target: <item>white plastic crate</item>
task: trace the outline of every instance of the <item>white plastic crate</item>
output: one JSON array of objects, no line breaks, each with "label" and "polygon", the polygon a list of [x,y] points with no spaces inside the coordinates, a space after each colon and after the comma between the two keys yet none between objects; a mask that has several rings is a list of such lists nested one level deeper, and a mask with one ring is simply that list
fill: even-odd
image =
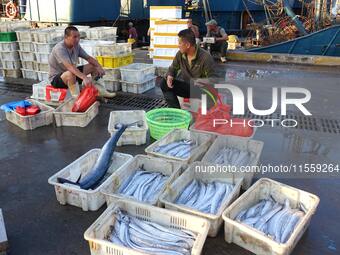
[{"label": "white plastic crate", "polygon": [[120,70],[119,68],[104,68],[105,74],[104,78],[105,76],[108,79],[116,80],[120,80],[121,79],[121,75]]},{"label": "white plastic crate", "polygon": [[33,52],[27,52],[19,51],[19,53],[21,61],[35,61],[35,53]]},{"label": "white plastic crate", "polygon": [[11,20],[8,22],[6,22],[8,26],[8,32],[13,32],[17,30],[28,29],[29,29],[31,25],[30,21],[18,20]]},{"label": "white plastic crate", "polygon": [[33,30],[28,29],[24,29],[22,30],[18,30],[16,31],[17,39],[20,42],[32,42],[32,32]]},{"label": "white plastic crate", "polygon": [[[194,132],[184,129],[174,129],[167,134],[159,140],[148,146],[144,151],[149,155],[157,157],[165,158],[181,162],[185,164],[189,164],[195,161],[201,160],[203,156],[206,152],[217,136],[207,134],[203,134],[198,132]],[[159,146],[165,145],[177,141],[184,139],[191,139],[197,143],[197,147],[191,150],[189,158],[179,158],[160,153],[154,152],[154,149]]]},{"label": "white plastic crate", "polygon": [[49,73],[48,72],[36,71],[38,78],[39,81],[47,81],[49,77]]},{"label": "white plastic crate", "polygon": [[27,79],[31,79],[36,80],[38,79],[38,76],[36,71],[32,70],[21,69],[23,77],[23,78]]},{"label": "white plastic crate", "polygon": [[[222,217],[223,217],[225,224],[225,241],[229,243],[234,243],[256,254],[269,255],[289,255],[295,247],[309,225],[312,217],[315,213],[319,202],[319,198],[312,194],[295,188],[266,178],[262,178],[243,194],[230,206],[225,210]],[[234,220],[239,213],[243,210],[249,208],[257,203],[262,199],[268,199],[272,197],[276,201],[283,204],[286,198],[289,200],[290,204],[293,208],[297,208],[301,205],[307,210],[305,215],[302,219],[296,226],[293,232],[287,242],[282,244],[276,242],[262,233],[251,227]]]},{"label": "white plastic crate", "polygon": [[[210,165],[206,163],[202,162],[194,162],[185,170],[183,174],[172,183],[164,192],[160,197],[160,201],[164,204],[166,209],[177,211],[200,217],[207,219],[210,223],[210,227],[209,231],[208,236],[213,237],[217,235],[220,228],[223,222],[222,215],[223,211],[236,199],[237,199],[240,193],[241,185],[243,181],[243,177],[237,177],[232,173],[223,173],[223,175],[216,175],[203,172],[204,168],[208,168]],[[176,204],[175,202],[177,198],[187,185],[191,183],[194,179],[206,183],[210,183],[214,181],[231,184],[234,185],[233,190],[225,200],[221,202],[220,208],[218,210],[216,214],[205,213],[190,207],[183,205]]]},{"label": "white plastic crate", "polygon": [[106,27],[102,26],[104,27],[95,27],[89,28],[86,32],[88,40],[89,39],[94,39],[92,40],[101,39],[105,39],[114,37],[117,33],[117,27]]},{"label": "white plastic crate", "polygon": [[142,83],[131,83],[123,81],[121,81],[122,92],[126,92],[140,94],[141,94],[155,87],[156,77],[155,77],[150,80]]},{"label": "white plastic crate", "polygon": [[42,43],[55,43],[63,40],[64,34],[64,29],[45,28],[43,29],[37,29],[32,31],[33,41],[33,42]]},{"label": "white plastic crate", "polygon": [[[254,140],[246,138],[231,136],[218,136],[214,142],[206,153],[202,159],[203,162],[212,163],[215,158],[217,153],[225,147],[230,148],[235,148],[240,150],[245,151],[251,152],[255,154],[255,158],[249,164],[249,166],[257,166],[261,155],[264,143],[262,141]],[[254,174],[255,173],[250,171],[242,173],[237,166],[238,174],[244,177],[244,182],[242,186],[244,189],[248,189],[251,185]]]},{"label": "white plastic crate", "polygon": [[60,184],[56,178],[61,177],[75,182],[80,176],[85,176],[90,172],[99,156],[101,149],[92,149],[52,176],[48,179],[48,183],[54,186],[57,200],[63,205],[69,204],[78,207],[82,208],[83,211],[95,211],[105,204],[105,196],[99,191],[108,180],[108,177],[132,160],[133,156],[123,153],[115,152],[111,158],[112,162],[103,180],[94,190],[86,190],[82,189],[78,186],[70,184]]},{"label": "white plastic crate", "polygon": [[34,62],[34,70],[42,72],[49,72],[49,64],[42,63],[36,62]]},{"label": "white plastic crate", "polygon": [[34,62],[32,61],[21,61],[22,67],[27,70],[36,70],[34,64]]},{"label": "white plastic crate", "polygon": [[34,47],[32,42],[18,42],[20,51],[28,52],[32,52],[34,51]]},{"label": "white plastic crate", "polygon": [[18,51],[12,51],[8,52],[0,52],[0,56],[2,61],[16,61],[20,60],[19,56]]},{"label": "white plastic crate", "polygon": [[6,112],[6,119],[10,122],[25,130],[32,130],[39,127],[49,125],[53,123],[53,114],[54,108],[51,107],[32,99],[26,99],[34,105],[40,106],[41,112],[35,115],[29,116],[22,116],[14,111],[12,112]]},{"label": "white plastic crate", "polygon": [[56,126],[60,127],[61,126],[70,126],[85,127],[95,118],[98,113],[99,109],[99,102],[95,102],[93,105],[88,108],[86,112],[72,112],[71,110],[73,106],[76,99],[75,98],[71,98],[64,103],[58,107],[54,113],[55,120],[56,122]]},{"label": "white plastic crate", "polygon": [[175,46],[178,45],[178,36],[170,36],[158,35],[156,32],[155,35],[153,37],[153,44],[156,45],[171,45]]},{"label": "white plastic crate", "polygon": [[111,231],[110,227],[115,224],[115,212],[119,209],[134,217],[151,222],[156,223],[168,228],[188,230],[196,234],[197,235],[191,250],[191,255],[201,255],[209,227],[209,222],[204,219],[197,217],[185,214],[151,206],[131,201],[128,202],[120,201],[115,204],[108,207],[100,217],[88,228],[84,234],[84,238],[89,242],[89,246],[91,251],[91,255],[111,255],[115,254],[124,255],[148,255],[148,253],[144,253],[109,242],[105,237]]},{"label": "white plastic crate", "polygon": [[167,68],[172,64],[173,60],[171,59],[172,60],[168,59],[162,59],[156,58],[158,57],[154,55],[153,58],[153,65],[156,67]]},{"label": "white plastic crate", "polygon": [[36,61],[39,63],[48,64],[49,54],[50,53],[39,53],[35,52]]},{"label": "white plastic crate", "polygon": [[180,6],[150,6],[150,18],[169,19],[181,19],[182,17],[182,7]]},{"label": "white plastic crate", "polygon": [[51,53],[51,52],[53,48],[56,44],[57,43],[35,43],[37,42],[33,43],[34,49],[35,52],[38,53]]},{"label": "white plastic crate", "polygon": [[95,56],[117,56],[130,53],[132,52],[131,44],[127,43],[118,43],[118,44],[112,41],[98,41],[98,42],[95,47],[94,52]]},{"label": "white plastic crate", "polygon": [[32,94],[32,98],[39,100],[45,100],[46,98],[46,86],[49,85],[49,82],[45,81],[42,81],[42,82],[35,84],[32,85],[32,89],[33,93]]},{"label": "white plastic crate", "polygon": [[127,128],[118,141],[117,146],[128,145],[141,145],[146,143],[148,127],[145,115],[146,115],[145,111],[141,110],[132,110],[128,111],[111,111],[110,115],[108,127],[108,131],[112,136],[118,131],[115,127],[116,124],[121,123],[126,124],[130,124],[134,122],[139,121],[142,123],[142,127],[131,127]]},{"label": "white plastic crate", "polygon": [[113,92],[120,91],[121,89],[121,82],[119,80],[107,79],[103,78],[103,81],[102,82],[106,90]]},{"label": "white plastic crate", "polygon": [[20,69],[5,69],[1,68],[3,77],[12,78],[20,78],[22,77],[22,73],[21,73]]},{"label": "white plastic crate", "polygon": [[21,62],[19,61],[7,61],[3,60],[2,62],[1,60],[2,66],[2,68],[7,69],[20,69],[21,65]]},{"label": "white plastic crate", "polygon": [[142,83],[151,79],[155,76],[155,68],[152,64],[138,63],[134,63],[129,65],[121,67],[120,68],[121,76],[121,80],[126,82],[135,83]]},{"label": "white plastic crate", "polygon": [[145,155],[136,155],[132,160],[118,171],[113,174],[106,183],[100,191],[105,195],[106,201],[108,206],[113,203],[116,203],[118,200],[135,201],[137,200],[133,197],[118,193],[119,188],[124,182],[127,179],[132,175],[135,174],[136,170],[140,168],[144,169],[145,171],[161,173],[169,177],[164,186],[160,191],[157,197],[152,201],[151,200],[149,204],[161,207],[162,205],[159,200],[159,197],[168,185],[174,181],[181,173],[181,165],[175,163],[170,161]]},{"label": "white plastic crate", "polygon": [[174,57],[175,57],[178,51],[178,50],[177,46],[176,48],[159,48],[155,47],[153,53],[156,56]]},{"label": "white plastic crate", "polygon": [[18,49],[18,43],[16,42],[0,42],[0,51],[2,52],[6,52],[17,51]]}]

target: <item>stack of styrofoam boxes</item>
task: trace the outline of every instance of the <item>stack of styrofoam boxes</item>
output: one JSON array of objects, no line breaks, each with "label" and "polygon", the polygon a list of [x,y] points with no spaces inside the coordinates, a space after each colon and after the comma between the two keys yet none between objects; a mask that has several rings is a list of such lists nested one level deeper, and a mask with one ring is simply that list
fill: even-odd
[{"label": "stack of styrofoam boxes", "polygon": [[38,81],[48,80],[48,73],[49,69],[48,62],[49,55],[55,45],[59,42],[63,40],[64,34],[64,27],[58,27],[56,28],[47,28],[43,29],[35,30],[33,34],[33,42],[35,58],[36,60],[35,64],[35,68],[37,75]]},{"label": "stack of styrofoam boxes", "polygon": [[141,94],[155,87],[155,79],[156,81],[155,72],[155,68],[152,64],[137,63],[129,65],[120,68],[121,74],[121,79],[122,91],[125,92]]},{"label": "stack of styrofoam boxes", "polygon": [[[182,7],[180,6],[150,6],[150,58],[153,58],[154,54],[154,36],[156,28],[156,21],[164,19],[181,19],[182,17]],[[157,63],[158,62],[163,62],[156,59],[156,65]]]},{"label": "stack of styrofoam boxes", "polygon": [[35,71],[34,65],[35,57],[34,53],[34,49],[32,41],[32,29],[26,29],[24,30],[20,30],[16,31],[19,47],[20,51],[19,51],[22,68],[21,70],[23,75],[23,78],[36,80],[37,79],[37,75]]}]

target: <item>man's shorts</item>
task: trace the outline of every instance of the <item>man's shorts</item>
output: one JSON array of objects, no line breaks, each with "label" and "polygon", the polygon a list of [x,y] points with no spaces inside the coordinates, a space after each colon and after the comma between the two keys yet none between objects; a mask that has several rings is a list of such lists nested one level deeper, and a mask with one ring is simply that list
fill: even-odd
[{"label": "man's shorts", "polygon": [[[56,88],[65,88],[67,89],[68,87],[64,82],[61,77],[61,75],[64,73],[60,73],[56,75],[53,79],[51,83],[52,86]],[[83,66],[78,66],[77,69],[81,72],[83,72],[84,66],[82,65]],[[83,80],[78,77],[76,77],[76,79],[79,85],[80,83],[81,85],[82,81]]]}]

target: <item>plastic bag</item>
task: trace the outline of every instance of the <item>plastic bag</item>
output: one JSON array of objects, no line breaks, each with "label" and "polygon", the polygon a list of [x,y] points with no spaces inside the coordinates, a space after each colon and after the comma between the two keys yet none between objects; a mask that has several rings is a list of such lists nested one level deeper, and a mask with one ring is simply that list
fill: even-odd
[{"label": "plastic bag", "polygon": [[72,108],[72,112],[84,112],[94,103],[95,103],[97,95],[98,95],[98,91],[94,86],[90,85],[89,86],[85,86],[85,87],[77,98]]},{"label": "plastic bag", "polygon": [[32,105],[33,104],[26,100],[22,100],[20,101],[10,102],[3,105],[1,105],[0,109],[6,112],[10,112],[15,111],[16,107],[21,107],[25,108]]}]

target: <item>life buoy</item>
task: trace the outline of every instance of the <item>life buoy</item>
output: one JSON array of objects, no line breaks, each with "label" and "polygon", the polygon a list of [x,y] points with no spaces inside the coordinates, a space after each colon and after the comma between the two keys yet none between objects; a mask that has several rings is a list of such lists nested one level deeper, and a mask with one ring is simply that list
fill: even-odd
[{"label": "life buoy", "polygon": [[8,2],[5,7],[6,15],[8,17],[12,19],[16,18],[18,15],[18,8],[16,4],[12,2]]}]

